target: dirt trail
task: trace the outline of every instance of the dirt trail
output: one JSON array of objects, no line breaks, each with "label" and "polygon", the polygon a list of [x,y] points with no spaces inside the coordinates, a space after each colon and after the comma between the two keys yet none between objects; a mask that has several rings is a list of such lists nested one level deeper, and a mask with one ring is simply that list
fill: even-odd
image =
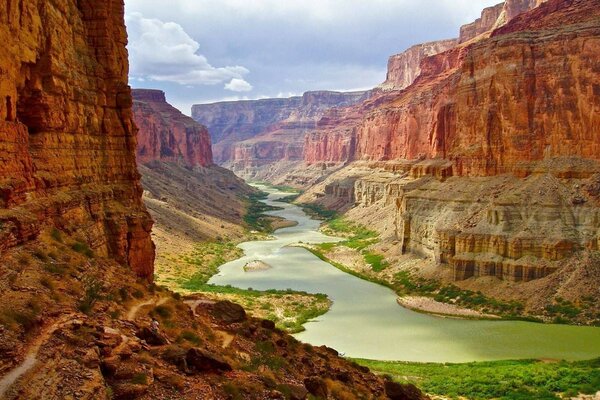
[{"label": "dirt trail", "polygon": [[141,308],[149,305],[153,305],[153,304],[157,306],[161,305],[165,303],[169,300],[169,297],[163,297],[161,298],[155,298],[145,301],[134,304],[129,310],[126,316],[126,320],[133,321],[137,315],[137,314]]},{"label": "dirt trail", "polygon": [[[33,368],[37,361],[37,356],[41,347],[56,330],[74,321],[76,314],[68,314],[61,317],[43,329],[35,340],[31,344],[23,361],[0,379],[0,398],[1,400],[15,382],[32,368]],[[161,298],[155,298],[134,304],[127,313],[126,319],[131,321],[134,320],[137,314],[142,307],[154,304],[158,306],[167,302],[170,297],[163,297]]]},{"label": "dirt trail", "polygon": [[0,379],[0,398],[3,398],[6,393],[14,383],[34,366],[37,361],[37,356],[42,345],[56,330],[66,325],[70,322],[72,323],[75,316],[75,314],[69,314],[60,318],[48,326],[44,328],[38,337],[32,342],[22,363],[16,367]]}]

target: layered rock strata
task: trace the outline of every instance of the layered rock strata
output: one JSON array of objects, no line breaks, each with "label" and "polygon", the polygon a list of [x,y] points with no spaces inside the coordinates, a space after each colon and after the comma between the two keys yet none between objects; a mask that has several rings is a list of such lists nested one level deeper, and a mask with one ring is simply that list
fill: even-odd
[{"label": "layered rock strata", "polygon": [[[529,280],[542,277],[558,268],[559,262],[582,250],[598,251],[600,234],[597,199],[581,188],[593,187],[600,170],[600,119],[597,86],[600,76],[596,67],[600,50],[600,8],[595,1],[554,0],[550,1],[512,1],[486,10],[474,27],[463,28],[459,46],[422,59],[419,75],[411,85],[401,90],[379,93],[360,105],[328,113],[306,137],[305,161],[310,164],[334,161],[371,160],[369,173],[338,173],[315,191],[315,199],[343,208],[355,203],[359,208],[387,207],[395,217],[387,222],[395,227],[391,239],[399,242],[400,251],[420,254],[452,267],[456,280],[475,276],[494,276],[507,280]],[[354,179],[353,191],[348,193],[348,174]]]},{"label": "layered rock strata", "polygon": [[100,3],[87,0],[27,1],[8,0],[0,13],[0,37],[4,44],[0,62],[0,150],[0,251],[36,239],[42,230],[51,226],[80,237],[87,242],[98,255],[111,257],[129,266],[141,276],[151,278],[153,269],[154,250],[150,237],[152,222],[141,201],[142,192],[135,161],[136,138],[131,111],[132,102],[127,75],[126,31],[123,22],[124,7],[122,0],[110,0]]},{"label": "layered rock strata", "polygon": [[304,136],[306,132],[315,129],[317,122],[328,109],[353,105],[369,97],[370,92],[352,92],[346,93],[319,91],[317,92],[308,92],[303,95],[286,99],[267,99],[251,101],[228,102],[194,106],[192,110],[193,118],[207,126],[213,138],[213,150],[216,162],[229,168],[245,178],[258,179],[265,179],[274,165],[280,171],[288,170],[292,164],[303,159]]},{"label": "layered rock strata", "polygon": [[207,129],[166,102],[165,95],[162,91],[145,89],[134,89],[132,92],[134,100],[133,107],[135,122],[139,129],[138,135],[137,156],[138,162],[143,163],[154,161],[172,162],[190,168],[201,166],[208,166],[213,164],[210,137]]},{"label": "layered rock strata", "polygon": [[432,42],[416,45],[402,53],[393,56],[389,58],[386,80],[379,88],[386,90],[401,90],[411,85],[421,72],[420,65],[424,58],[430,56],[446,51],[458,45],[458,39],[449,39],[445,40]]}]

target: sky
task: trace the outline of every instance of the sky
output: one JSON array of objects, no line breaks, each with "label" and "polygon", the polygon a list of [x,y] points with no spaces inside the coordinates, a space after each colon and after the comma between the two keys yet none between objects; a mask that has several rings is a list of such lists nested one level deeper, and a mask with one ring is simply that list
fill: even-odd
[{"label": "sky", "polygon": [[125,0],[130,53],[130,83],[132,87],[160,89],[166,92],[167,100],[185,114],[190,115],[192,105],[220,101],[294,96],[310,90],[335,90],[344,91],[370,89],[385,81],[388,56],[399,53],[415,44],[458,36],[459,27],[478,18],[482,9],[500,2],[500,0],[168,0]]}]

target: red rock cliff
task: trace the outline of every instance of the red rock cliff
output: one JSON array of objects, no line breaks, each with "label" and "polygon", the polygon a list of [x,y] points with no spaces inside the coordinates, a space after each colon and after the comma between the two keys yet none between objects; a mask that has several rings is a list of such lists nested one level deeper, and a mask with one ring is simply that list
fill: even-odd
[{"label": "red rock cliff", "polygon": [[134,98],[133,109],[135,122],[138,127],[137,159],[141,164],[156,160],[176,163],[189,168],[212,165],[211,141],[207,129],[166,102],[163,91],[143,89],[134,89],[132,93]]},{"label": "red rock cliff", "polygon": [[88,0],[25,1],[9,0],[0,9],[0,35],[3,45],[0,64],[0,250],[34,240],[45,227],[52,226],[86,239],[98,255],[112,257],[122,263],[127,264],[141,276],[152,278],[154,249],[150,237],[152,222],[141,201],[142,192],[135,161],[135,131],[131,111],[132,101],[128,81],[127,40],[123,17],[124,7],[122,0],[95,2]]},{"label": "red rock cliff", "polygon": [[402,53],[392,56],[388,61],[388,70],[385,82],[379,87],[384,90],[401,90],[411,85],[421,72],[420,65],[422,60],[426,57],[434,55],[448,50],[456,46],[459,42],[455,39],[450,39],[422,44],[414,46]]},{"label": "red rock cliff", "polygon": [[246,101],[226,102],[193,106],[192,113],[195,120],[207,126],[214,142],[213,150],[216,162],[222,164],[228,162],[250,165],[268,163],[274,160],[301,160],[305,132],[314,128],[324,112],[334,107],[346,106],[358,103],[369,96],[367,92],[351,92],[345,93],[325,91],[306,92],[303,96],[298,96],[285,99],[266,99]]},{"label": "red rock cliff", "polygon": [[508,172],[526,175],[533,162],[560,157],[600,158],[600,136],[594,133],[600,129],[596,86],[600,78],[596,66],[600,49],[600,9],[597,2],[555,0],[519,17],[493,33],[491,38],[428,58],[422,64],[423,73],[412,87],[392,101],[365,116],[357,132],[357,157],[372,159],[448,158],[454,162],[454,173],[458,175],[492,175]]},{"label": "red rock cliff", "polygon": [[341,120],[342,127],[329,123],[307,137],[317,139],[306,143],[305,160],[310,163],[337,158],[329,154],[321,155],[322,141],[338,137],[341,130],[354,137],[345,140],[356,142],[355,151],[351,158],[378,160],[395,159],[446,158],[453,161],[452,173],[459,175],[492,175],[506,172],[527,175],[536,161],[561,157],[600,158],[600,145],[597,83],[600,79],[596,66],[598,62],[600,26],[598,1],[553,0],[517,17],[485,38],[424,59],[421,64],[421,74],[411,86],[385,98],[372,99],[359,106],[360,122],[351,124]]}]

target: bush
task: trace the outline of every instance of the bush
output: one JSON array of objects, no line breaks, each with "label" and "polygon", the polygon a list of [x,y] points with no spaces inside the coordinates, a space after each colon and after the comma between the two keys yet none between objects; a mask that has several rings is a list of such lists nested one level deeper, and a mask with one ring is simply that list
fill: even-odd
[{"label": "bush", "polygon": [[170,307],[162,305],[161,305],[154,307],[154,313],[164,319],[169,319],[172,315],[172,311]]},{"label": "bush", "polygon": [[73,250],[90,258],[94,257],[94,253],[93,252],[87,244],[79,241],[72,244],[71,247]]},{"label": "bush", "polygon": [[198,346],[202,344],[202,340],[196,333],[196,332],[188,330],[184,330],[180,335],[179,334],[178,341],[182,341],[184,340]]},{"label": "bush", "polygon": [[86,314],[90,313],[94,305],[100,297],[102,288],[102,283],[94,277],[85,277],[83,281],[84,290],[85,290],[83,298],[79,301],[78,309],[82,312]]},{"label": "bush", "polygon": [[54,228],[53,228],[50,233],[51,238],[56,241],[60,243],[63,243],[62,234],[58,229]]},{"label": "bush", "polygon": [[131,378],[131,382],[132,384],[147,385],[148,383],[148,376],[144,373],[138,373]]}]

